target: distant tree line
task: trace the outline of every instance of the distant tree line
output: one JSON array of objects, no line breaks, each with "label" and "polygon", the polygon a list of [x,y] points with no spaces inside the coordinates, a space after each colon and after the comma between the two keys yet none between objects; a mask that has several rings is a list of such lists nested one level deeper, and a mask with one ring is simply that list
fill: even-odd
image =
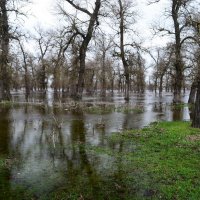
[{"label": "distant tree line", "polygon": [[[168,0],[167,18],[171,19],[171,25],[164,26],[164,23],[154,27],[155,34],[158,38],[167,35],[172,39],[165,47],[157,47],[153,49],[143,47],[142,43],[137,36],[136,25],[136,21],[140,19],[136,12],[135,5],[130,0],[118,0],[114,1],[100,0],[91,1],[63,0],[57,9],[63,25],[55,30],[45,30],[38,26],[34,33],[26,33],[16,20],[24,14],[20,8],[30,3],[26,0],[0,0],[0,100],[11,100],[11,91],[24,89],[27,101],[32,92],[40,91],[45,94],[49,86],[57,93],[61,93],[64,95],[68,95],[76,99],[81,99],[84,91],[91,95],[98,93],[104,98],[108,93],[112,95],[115,89],[124,94],[124,100],[129,101],[130,97],[129,93],[134,92],[143,93],[147,88],[162,96],[163,91],[171,91],[173,94],[173,103],[181,103],[181,93],[191,87],[189,102],[193,103],[199,99],[200,85],[199,76],[200,72],[199,68],[200,26],[200,17],[197,0]],[[146,71],[148,67],[144,58],[148,55],[151,59],[152,75],[147,82]],[[158,0],[153,1],[147,1],[148,5],[161,2]],[[28,50],[28,43],[30,43],[34,52]],[[68,10],[69,5],[72,9]]]}]

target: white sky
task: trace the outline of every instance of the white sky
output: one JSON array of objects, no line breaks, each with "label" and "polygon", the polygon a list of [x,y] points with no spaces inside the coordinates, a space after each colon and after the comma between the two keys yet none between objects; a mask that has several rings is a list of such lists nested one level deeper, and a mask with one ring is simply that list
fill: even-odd
[{"label": "white sky", "polygon": [[29,6],[29,13],[31,13],[25,21],[25,27],[29,30],[39,25],[42,27],[44,27],[48,28],[54,26],[56,22],[56,17],[57,16],[53,15],[53,11],[55,3],[54,2],[56,1],[50,0],[32,0],[32,2]]},{"label": "white sky", "polygon": [[[137,0],[138,8],[137,8],[139,16],[137,30],[138,30],[141,37],[144,38],[146,46],[157,45],[163,45],[167,42],[163,38],[157,37],[152,40],[152,33],[151,29],[152,25],[153,24],[161,18],[166,7],[167,1],[168,0],[161,0],[161,3],[154,4],[149,6],[147,6],[147,1],[149,0]],[[47,28],[51,28],[56,27],[59,23],[59,19],[56,15],[56,10],[55,12],[56,4],[57,0],[32,0],[33,3],[30,6],[30,11],[32,14],[32,16],[28,16],[27,20],[25,22],[24,26],[29,30],[33,30],[33,28],[39,25],[39,26]]]},{"label": "white sky", "polygon": [[[142,38],[143,46],[147,47],[164,46],[165,46],[167,40],[166,38],[158,37],[153,37],[152,32],[152,25],[157,21],[161,21],[161,25],[165,23],[163,15],[164,11],[167,6],[167,2],[169,2],[169,0],[161,0],[161,2],[148,6],[147,3],[148,0],[136,0],[137,2],[137,10],[139,15],[136,26],[140,36]],[[52,29],[58,27],[59,23],[59,18],[56,14],[56,8],[57,0],[32,0],[32,4],[30,5],[29,5],[32,15],[27,18],[24,23],[24,27],[28,30],[30,31],[34,31],[34,27],[38,27],[38,26],[46,28],[50,28]],[[146,55],[145,57],[147,66],[149,66],[152,62],[150,57]],[[151,74],[151,69],[148,69],[148,74]],[[68,9],[71,7],[70,5]],[[135,0],[132,1],[135,2]]]}]

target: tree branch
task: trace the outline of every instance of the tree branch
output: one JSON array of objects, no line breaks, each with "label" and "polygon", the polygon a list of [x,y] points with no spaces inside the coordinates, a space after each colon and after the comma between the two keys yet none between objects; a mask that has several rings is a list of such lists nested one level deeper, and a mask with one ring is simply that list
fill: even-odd
[{"label": "tree branch", "polygon": [[196,38],[192,36],[187,36],[189,37],[186,37],[182,40],[180,44],[181,44],[181,47],[185,41],[190,39],[191,40],[196,41],[194,42],[198,42]]},{"label": "tree branch", "polygon": [[83,12],[91,17],[92,14],[86,9],[79,6],[75,4],[74,4],[73,0],[66,0],[68,3],[78,10]]}]

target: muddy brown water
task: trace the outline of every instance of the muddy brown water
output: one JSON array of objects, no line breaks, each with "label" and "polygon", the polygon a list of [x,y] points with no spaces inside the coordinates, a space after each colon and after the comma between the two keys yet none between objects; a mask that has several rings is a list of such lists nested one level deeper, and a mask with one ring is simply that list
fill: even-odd
[{"label": "muddy brown water", "polygon": [[[83,107],[89,107],[89,111],[84,109],[76,108],[72,111],[69,106],[74,106],[74,102],[68,98],[62,99],[54,104],[53,94],[49,93],[44,105],[41,103],[42,100],[38,94],[30,100],[35,103],[16,105],[0,105],[0,155],[6,156],[9,163],[9,159],[12,165],[9,168],[9,188],[16,183],[25,187],[33,189],[36,196],[44,195],[53,190],[61,185],[65,185],[76,181],[75,177],[81,174],[90,178],[91,173],[83,173],[84,169],[88,172],[88,170],[95,171],[95,174],[101,174],[102,169],[112,169],[112,159],[105,156],[96,157],[88,153],[84,146],[77,147],[77,144],[87,144],[97,146],[108,146],[106,138],[114,132],[118,132],[122,130],[143,127],[154,121],[165,120],[169,121],[178,120],[190,120],[189,110],[187,106],[182,106],[178,108],[171,107],[172,98],[172,94],[168,93],[160,97],[150,92],[143,95],[132,94],[129,104],[125,103],[122,96],[118,94],[103,100],[95,97],[83,97]],[[23,96],[18,94],[13,94],[13,101],[23,102]],[[68,102],[67,106],[58,107],[60,102]],[[188,93],[183,96],[183,102],[187,103]],[[120,148],[116,145],[111,148]],[[105,112],[102,112],[102,106]],[[130,108],[134,108],[132,112]]]}]

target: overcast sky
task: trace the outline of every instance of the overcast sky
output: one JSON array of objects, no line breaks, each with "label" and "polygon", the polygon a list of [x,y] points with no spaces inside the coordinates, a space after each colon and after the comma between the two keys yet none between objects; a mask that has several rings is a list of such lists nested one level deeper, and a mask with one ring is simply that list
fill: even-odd
[{"label": "overcast sky", "polygon": [[[147,0],[137,0],[137,4],[138,4],[137,8],[139,16],[137,30],[139,31],[140,35],[144,39],[146,46],[157,45],[164,45],[167,41],[162,38],[156,37],[152,39],[152,32],[151,28],[155,21],[159,21],[159,19],[164,19],[160,16],[162,16],[167,4],[167,0],[163,0],[159,3],[148,6],[147,4]],[[39,25],[46,28],[51,28],[56,27],[59,23],[59,18],[55,15],[56,1],[54,0],[32,0],[33,3],[30,6],[30,11],[32,14],[32,16],[29,16],[25,23],[25,27],[30,30]]]}]

